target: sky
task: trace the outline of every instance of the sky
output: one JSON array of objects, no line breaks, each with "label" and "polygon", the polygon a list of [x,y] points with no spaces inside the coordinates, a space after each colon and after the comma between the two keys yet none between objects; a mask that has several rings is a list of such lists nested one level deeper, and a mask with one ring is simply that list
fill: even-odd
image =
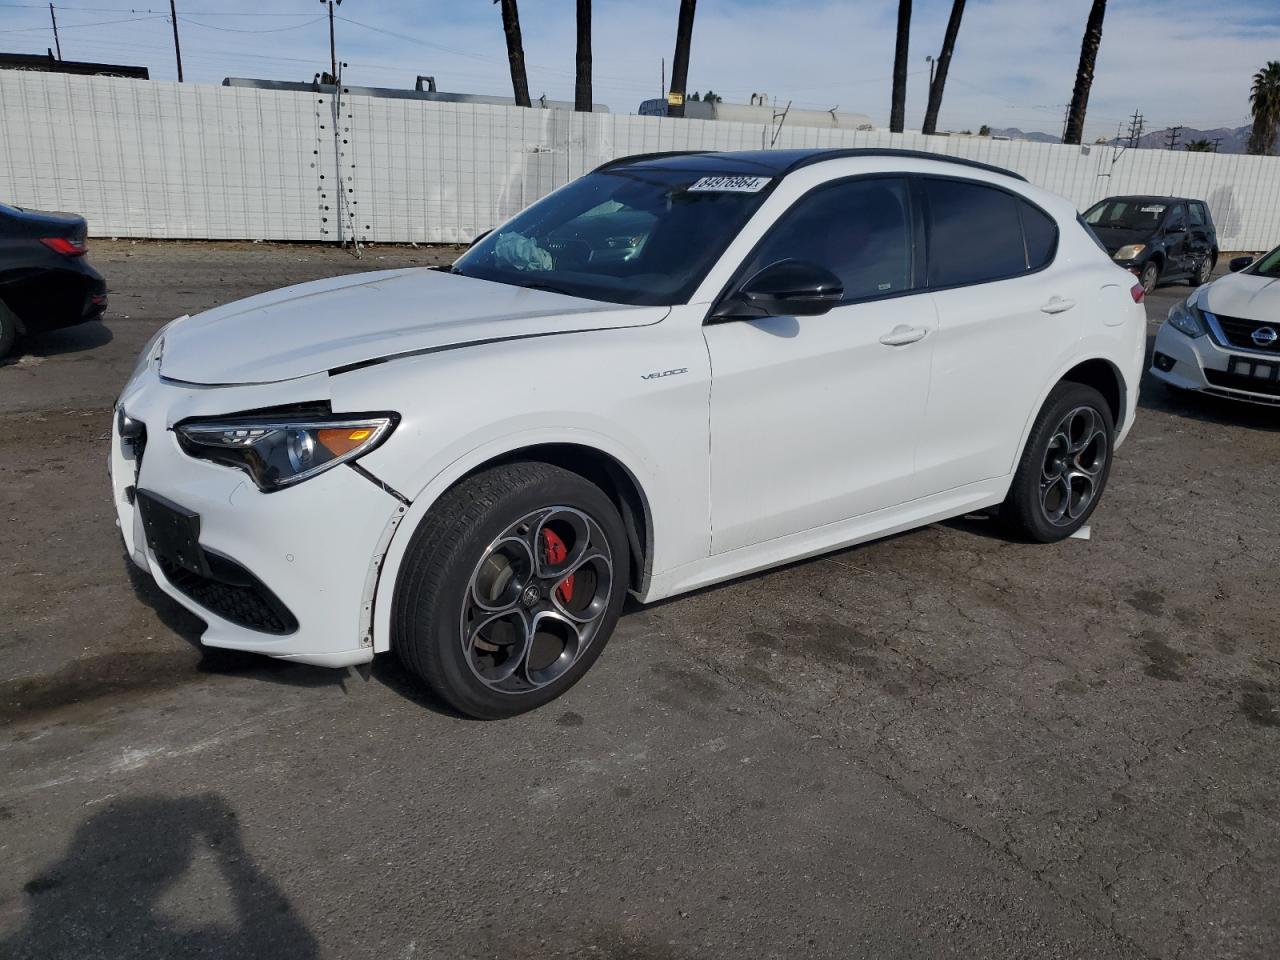
[{"label": "sky", "polygon": [[[1087,118],[1086,139],[1112,136],[1136,109],[1145,116],[1148,131],[1177,124],[1204,129],[1248,124],[1251,75],[1268,60],[1280,60],[1280,4],[1273,0],[1110,0]],[[756,92],[784,104],[869,114],[877,126],[887,126],[898,0],[701,0],[694,25],[688,90],[713,89],[727,100],[745,102]],[[968,0],[941,110],[939,129],[976,130],[981,124],[1060,134],[1091,0]],[[344,0],[336,11],[337,47],[347,81],[358,85],[411,87],[418,74],[435,75],[441,90],[510,96],[511,90],[499,7],[488,0]],[[307,81],[329,64],[327,13],[323,0],[176,0],[186,82],[219,83],[226,75]],[[621,113],[635,112],[641,100],[661,95],[662,58],[669,74],[679,0],[595,0],[593,7],[594,99]],[[176,80],[167,0],[55,0],[63,58],[146,65],[155,80]],[[571,0],[520,0],[520,12],[532,95],[569,100],[573,97],[575,5]],[[951,0],[914,0],[906,125],[918,129],[927,100],[928,54],[938,53]],[[0,1],[0,51],[41,53],[53,44],[47,3]]]}]

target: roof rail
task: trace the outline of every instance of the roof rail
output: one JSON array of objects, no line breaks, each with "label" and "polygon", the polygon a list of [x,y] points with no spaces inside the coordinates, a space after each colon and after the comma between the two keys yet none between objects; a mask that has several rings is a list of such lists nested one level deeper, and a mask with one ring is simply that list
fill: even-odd
[{"label": "roof rail", "polygon": [[933,152],[908,149],[886,148],[833,148],[818,150],[797,160],[787,167],[784,173],[788,173],[800,168],[829,160],[846,158],[879,156],[929,160],[951,163],[1011,177],[1027,183],[1026,177],[1011,170],[982,162]]}]

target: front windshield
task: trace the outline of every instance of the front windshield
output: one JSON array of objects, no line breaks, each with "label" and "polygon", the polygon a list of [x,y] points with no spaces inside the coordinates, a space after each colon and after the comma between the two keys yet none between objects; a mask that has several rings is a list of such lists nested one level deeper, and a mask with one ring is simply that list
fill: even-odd
[{"label": "front windshield", "polygon": [[591,173],[541,200],[475,244],[453,265],[452,272],[467,276],[621,304],[666,305],[687,302],[707,272],[767,194],[771,178],[709,176],[687,171],[624,167]]},{"label": "front windshield", "polygon": [[1280,279],[1280,246],[1260,257],[1248,268],[1248,272],[1271,279]]},{"label": "front windshield", "polygon": [[1163,203],[1129,199],[1105,200],[1095,205],[1086,212],[1085,219],[1091,226],[1109,229],[1121,229],[1133,231],[1154,232],[1162,220],[1168,205]]}]

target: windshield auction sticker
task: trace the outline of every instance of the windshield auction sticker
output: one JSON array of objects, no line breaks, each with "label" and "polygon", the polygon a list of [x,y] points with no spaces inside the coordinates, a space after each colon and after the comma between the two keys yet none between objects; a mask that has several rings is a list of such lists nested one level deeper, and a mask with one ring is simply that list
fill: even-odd
[{"label": "windshield auction sticker", "polygon": [[767,177],[733,176],[710,176],[699,179],[688,188],[688,192],[728,192],[755,193],[760,191],[771,182],[771,178]]}]

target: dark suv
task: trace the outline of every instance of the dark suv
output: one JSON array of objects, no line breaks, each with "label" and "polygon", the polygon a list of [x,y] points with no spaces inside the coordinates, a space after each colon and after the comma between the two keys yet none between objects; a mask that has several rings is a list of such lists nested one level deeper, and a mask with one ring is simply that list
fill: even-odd
[{"label": "dark suv", "polygon": [[1207,204],[1201,200],[1187,198],[1142,196],[1119,196],[1105,199],[1090,207],[1083,218],[1115,261],[1138,276],[1145,291],[1149,293],[1161,282],[1183,279],[1195,286],[1208,282],[1219,254],[1216,232]]}]

